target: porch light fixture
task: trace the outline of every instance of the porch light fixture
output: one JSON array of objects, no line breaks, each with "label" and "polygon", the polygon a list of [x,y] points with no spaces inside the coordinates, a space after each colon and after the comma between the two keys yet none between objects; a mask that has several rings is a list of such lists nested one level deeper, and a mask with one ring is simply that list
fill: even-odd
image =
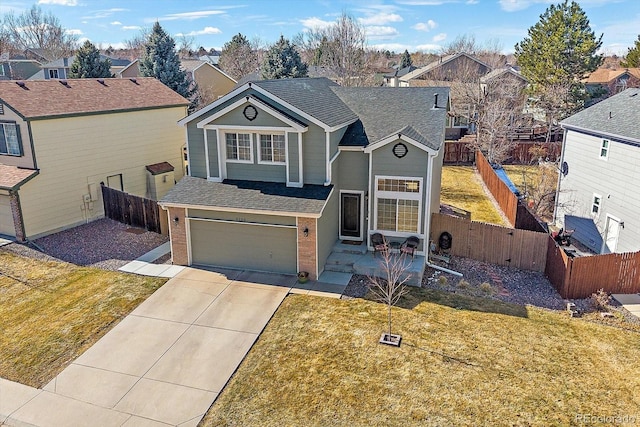
[{"label": "porch light fixture", "polygon": [[175,216],[173,220],[174,224],[178,224],[179,222],[179,217]]},{"label": "porch light fixture", "polygon": [[304,237],[308,237],[309,233],[309,231],[308,227],[306,227],[303,229],[303,233]]}]

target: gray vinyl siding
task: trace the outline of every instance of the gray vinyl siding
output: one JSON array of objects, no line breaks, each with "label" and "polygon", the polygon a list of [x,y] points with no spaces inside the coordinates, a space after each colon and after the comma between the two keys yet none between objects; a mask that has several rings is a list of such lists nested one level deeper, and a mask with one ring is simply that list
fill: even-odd
[{"label": "gray vinyl siding", "polygon": [[238,180],[245,180],[286,183],[286,169],[285,165],[278,164],[270,165],[257,163],[257,156],[255,143],[253,147],[254,153],[254,163],[235,163],[227,162],[226,166],[227,172],[227,179]]},{"label": "gray vinyl siding", "polygon": [[297,269],[297,231],[295,227],[278,227],[249,224],[242,224],[200,220],[189,220],[192,261],[194,265],[205,265],[293,274]]},{"label": "gray vinyl siding", "polygon": [[335,187],[326,205],[321,218],[317,219],[317,248],[318,246],[317,260],[319,268],[323,269],[327,259],[331,252],[339,236],[339,192]]},{"label": "gray vinyl siding", "polygon": [[367,191],[369,178],[368,167],[369,155],[362,152],[342,151],[337,159],[338,165],[339,189],[354,190]]},{"label": "gray vinyl siding", "polygon": [[190,176],[202,178],[207,178],[205,158],[204,137],[203,129],[196,128],[196,122],[192,122],[187,125],[187,130],[189,162],[189,168]]},{"label": "gray vinyl siding", "polygon": [[330,154],[329,158],[331,159],[338,151],[338,146],[343,136],[346,131],[347,127],[344,127],[336,131],[330,133]]},{"label": "gray vinyl siding", "polygon": [[234,212],[217,211],[196,209],[188,209],[188,216],[191,218],[214,219],[232,221],[262,224],[288,225],[295,226],[296,224],[296,218],[292,217],[269,215],[253,214]]},{"label": "gray vinyl siding", "polygon": [[303,133],[303,172],[305,184],[316,184],[321,185],[325,183],[326,177],[326,135],[324,130],[318,126],[311,124],[307,132]]},{"label": "gray vinyl siding", "polygon": [[298,133],[288,132],[288,154],[289,174],[289,178],[291,182],[299,183],[301,179],[299,175],[299,156],[298,137]]},{"label": "gray vinyl siding", "polygon": [[607,213],[624,221],[624,228],[619,229],[619,236],[616,252],[634,252],[640,250],[640,199],[637,195],[640,190],[640,169],[636,166],[640,164],[640,147],[627,144],[610,139],[608,156],[606,160],[599,158],[602,138],[568,130],[563,158],[568,164],[568,176],[561,178],[557,216],[561,223],[565,214],[592,219],[591,210],[594,192],[602,197],[599,215],[593,219],[602,236],[604,230]]},{"label": "gray vinyl siding", "polygon": [[244,117],[243,111],[250,103],[246,103],[220,117],[210,124],[213,124],[222,126],[226,125],[235,126],[260,127],[289,127],[289,125],[276,118],[269,113],[262,110],[258,107],[256,107],[258,114],[256,118],[251,121]]},{"label": "gray vinyl siding", "polygon": [[214,130],[206,130],[207,134],[207,139],[209,162],[209,175],[212,177],[219,177],[220,173],[219,174],[218,151],[217,132]]}]

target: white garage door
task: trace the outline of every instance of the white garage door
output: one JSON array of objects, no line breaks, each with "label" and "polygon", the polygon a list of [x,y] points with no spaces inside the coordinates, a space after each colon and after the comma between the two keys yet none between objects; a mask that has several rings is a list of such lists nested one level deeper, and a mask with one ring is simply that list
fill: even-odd
[{"label": "white garage door", "polygon": [[297,233],[294,227],[273,226],[257,224],[243,224],[190,219],[190,233],[192,264],[237,268],[252,270],[285,273],[296,273],[297,265]]},{"label": "white garage door", "polygon": [[0,234],[11,236],[15,236],[15,232],[11,210],[10,205],[10,200],[8,195],[0,195]]}]

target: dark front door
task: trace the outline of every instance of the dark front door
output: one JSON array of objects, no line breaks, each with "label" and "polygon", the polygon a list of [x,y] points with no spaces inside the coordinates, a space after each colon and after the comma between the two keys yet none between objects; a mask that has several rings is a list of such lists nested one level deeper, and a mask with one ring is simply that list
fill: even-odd
[{"label": "dark front door", "polygon": [[341,193],[341,226],[340,235],[343,237],[361,238],[361,213],[361,194],[353,193]]}]

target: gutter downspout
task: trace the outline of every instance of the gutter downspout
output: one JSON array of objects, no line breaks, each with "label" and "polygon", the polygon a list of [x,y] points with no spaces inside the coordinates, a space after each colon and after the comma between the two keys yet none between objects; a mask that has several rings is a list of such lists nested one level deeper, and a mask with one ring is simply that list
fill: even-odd
[{"label": "gutter downspout", "polygon": [[[557,225],[558,215],[559,196],[560,190],[561,181],[563,177],[561,170],[558,174],[558,178],[555,197],[554,206],[553,223]],[[561,151],[560,165],[561,169],[564,162],[564,158],[566,145],[567,135],[567,129],[562,128],[564,131],[563,135],[563,139]]]}]

